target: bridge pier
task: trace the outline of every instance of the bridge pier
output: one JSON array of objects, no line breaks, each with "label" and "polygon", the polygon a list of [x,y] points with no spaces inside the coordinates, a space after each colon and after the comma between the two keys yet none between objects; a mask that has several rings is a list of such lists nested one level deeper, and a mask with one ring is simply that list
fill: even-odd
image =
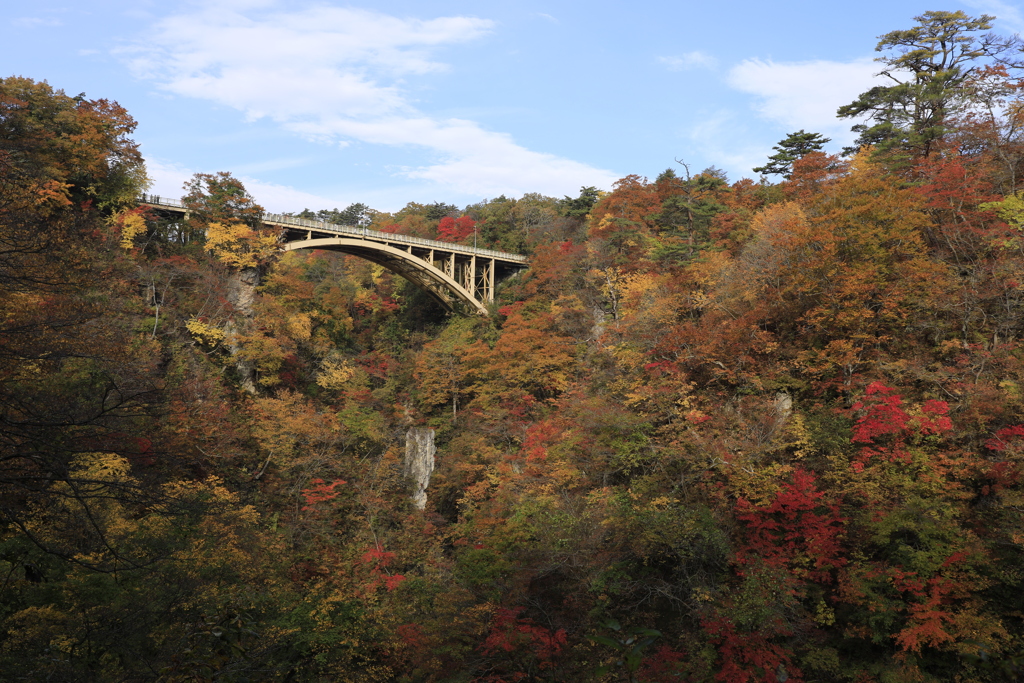
[{"label": "bridge pier", "polygon": [[[390,233],[371,231],[364,227],[337,225],[276,214],[263,214],[263,224],[279,227],[284,250],[317,249],[336,251],[357,256],[381,265],[427,291],[450,311],[458,311],[461,305],[481,315],[488,315],[487,305],[494,302],[496,284],[501,278],[527,268],[527,257],[520,255]],[[160,213],[180,216],[187,215],[186,209],[178,202],[143,196],[139,202],[151,207]]]}]

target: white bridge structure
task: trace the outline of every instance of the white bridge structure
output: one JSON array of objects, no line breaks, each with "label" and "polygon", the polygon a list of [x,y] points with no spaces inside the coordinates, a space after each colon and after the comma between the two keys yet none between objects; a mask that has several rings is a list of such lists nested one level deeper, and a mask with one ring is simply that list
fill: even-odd
[{"label": "white bridge structure", "polygon": [[[488,315],[488,305],[494,301],[495,287],[501,280],[526,268],[529,260],[525,256],[451,243],[371,230],[362,227],[339,225],[281,214],[264,213],[262,219],[263,224],[279,228],[283,250],[315,249],[341,252],[369,260],[399,275],[428,292],[449,311]],[[138,202],[164,217],[186,219],[189,211],[178,201],[144,194]]]}]

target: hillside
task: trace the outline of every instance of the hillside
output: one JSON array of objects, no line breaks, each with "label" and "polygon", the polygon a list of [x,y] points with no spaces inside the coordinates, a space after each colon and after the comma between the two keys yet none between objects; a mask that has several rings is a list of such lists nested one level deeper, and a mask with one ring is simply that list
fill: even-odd
[{"label": "hillside", "polygon": [[[189,217],[170,221],[138,204],[147,182],[130,115],[114,102],[69,96],[25,77],[0,82],[0,681],[648,681],[1019,681],[1024,653],[1024,235],[1022,84],[1017,43],[971,52],[984,26],[957,13],[931,12],[913,30],[883,35],[889,68],[917,74],[915,83],[866,93],[840,116],[862,116],[858,146],[843,157],[821,153],[821,139],[801,131],[782,141],[757,182],[677,164],[654,179],[625,176],[608,193],[582,187],[579,197],[503,196],[466,207],[412,204],[390,214],[359,204],[297,215],[529,255],[530,269],[501,283],[489,316],[452,315],[414,285],[368,261],[324,251],[283,253],[256,199],[229,173],[197,174],[182,192]],[[404,464],[410,430],[433,430],[436,464],[420,510]],[[932,51],[940,37],[958,49]]]}]

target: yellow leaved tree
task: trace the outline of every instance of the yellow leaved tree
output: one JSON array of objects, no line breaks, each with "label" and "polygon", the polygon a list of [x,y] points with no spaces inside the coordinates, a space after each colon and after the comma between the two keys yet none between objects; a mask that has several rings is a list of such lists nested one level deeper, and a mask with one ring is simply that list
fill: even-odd
[{"label": "yellow leaved tree", "polygon": [[193,230],[205,232],[206,248],[223,262],[230,266],[241,269],[251,268],[264,264],[277,250],[277,235],[275,231],[264,228],[262,222],[263,208],[257,204],[241,182],[225,171],[214,174],[197,173],[183,188],[188,191],[181,201],[188,212],[188,222]]},{"label": "yellow leaved tree", "polygon": [[206,234],[206,246],[219,260],[228,265],[239,269],[253,268],[269,260],[277,251],[278,236],[272,231],[254,229],[241,221],[227,220],[208,224]]}]

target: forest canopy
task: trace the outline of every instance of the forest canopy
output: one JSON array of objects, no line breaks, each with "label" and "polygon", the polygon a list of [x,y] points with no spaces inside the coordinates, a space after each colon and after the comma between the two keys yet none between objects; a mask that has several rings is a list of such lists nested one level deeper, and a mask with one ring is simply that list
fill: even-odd
[{"label": "forest canopy", "polygon": [[[0,679],[32,681],[360,681],[517,683],[530,681],[887,682],[1020,680],[1024,663],[1024,220],[1021,44],[990,32],[993,17],[925,11],[914,26],[879,37],[880,68],[891,80],[839,110],[859,135],[855,148],[830,156],[821,134],[799,130],[780,142],[755,181],[676,163],[653,179],[629,174],[607,191],[582,186],[578,197],[502,196],[461,207],[441,201],[384,213],[357,202],[344,209],[296,209],[297,216],[529,255],[529,269],[501,283],[489,316],[451,315],[409,282],[370,261],[327,251],[284,252],[257,199],[229,172],[196,174],[181,190],[187,215],[163,213],[137,200],[147,182],[130,115],[114,102],[74,97],[22,76],[0,82]],[[431,430],[437,453],[424,507],[415,504],[405,462],[409,430]]]}]

